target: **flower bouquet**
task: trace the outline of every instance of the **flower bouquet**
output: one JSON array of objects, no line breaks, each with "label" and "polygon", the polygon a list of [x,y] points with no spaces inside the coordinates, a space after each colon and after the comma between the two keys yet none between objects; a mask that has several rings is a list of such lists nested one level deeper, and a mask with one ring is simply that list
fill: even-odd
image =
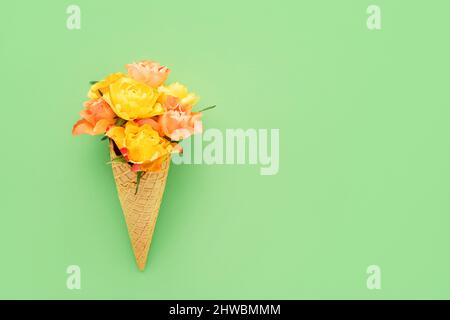
[{"label": "flower bouquet", "polygon": [[186,87],[177,82],[165,86],[170,70],[154,61],[143,61],[126,65],[129,74],[117,73],[111,74],[101,81],[92,81],[88,96],[90,100],[86,102],[80,114],[81,118],[73,127],[72,134],[103,135],[102,140],[109,139],[110,162],[133,250],[139,270],[144,270],[160,205],[164,190],[172,152],[183,152],[178,142],[193,134],[202,132],[201,112],[212,107],[196,112],[191,110],[198,100],[198,96],[188,91]]}]

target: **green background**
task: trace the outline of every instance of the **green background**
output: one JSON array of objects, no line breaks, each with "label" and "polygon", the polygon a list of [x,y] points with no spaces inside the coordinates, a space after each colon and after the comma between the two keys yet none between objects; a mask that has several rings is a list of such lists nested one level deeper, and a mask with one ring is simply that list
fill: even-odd
[{"label": "green background", "polygon": [[[244,298],[296,299],[313,298],[450,298],[450,149],[449,102],[450,46],[448,42],[450,2],[446,1],[355,1],[161,1],[10,1],[2,3],[0,25],[2,151],[0,247],[0,298],[147,298],[151,299]],[[261,176],[256,165],[172,165],[146,271],[137,271],[111,173],[106,143],[93,136],[72,137],[70,132],[85,99],[89,80],[99,79],[112,72],[124,71],[124,64],[141,59],[155,59],[172,68],[170,80],[182,82],[202,97],[200,105],[219,105],[204,116],[205,128],[280,128],[280,169],[277,176]],[[382,11],[382,31],[368,31],[366,10],[369,4],[378,4]],[[366,289],[366,267],[379,264],[382,274],[382,290]],[[81,291],[66,289],[66,267],[72,264],[81,266]],[[81,30],[66,29],[66,8],[70,3],[81,6]]]}]

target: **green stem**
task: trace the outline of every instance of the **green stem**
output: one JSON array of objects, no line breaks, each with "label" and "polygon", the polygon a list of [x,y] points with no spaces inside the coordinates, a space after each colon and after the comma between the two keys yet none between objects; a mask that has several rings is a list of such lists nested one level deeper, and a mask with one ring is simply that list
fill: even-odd
[{"label": "green stem", "polygon": [[210,106],[200,110],[201,111],[195,111],[198,112],[202,112],[212,109],[216,107],[216,105],[212,105],[214,106]]},{"label": "green stem", "polygon": [[143,171],[138,171],[137,174],[136,188],[135,195],[137,194],[139,187],[141,178],[144,173]]}]

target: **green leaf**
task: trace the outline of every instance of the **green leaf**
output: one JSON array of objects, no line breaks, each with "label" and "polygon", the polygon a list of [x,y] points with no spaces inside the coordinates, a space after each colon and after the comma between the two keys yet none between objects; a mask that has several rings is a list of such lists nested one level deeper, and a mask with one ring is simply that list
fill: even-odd
[{"label": "green leaf", "polygon": [[107,138],[108,140],[108,135],[107,137],[106,135],[102,137],[101,140],[102,141],[106,140]]},{"label": "green leaf", "polygon": [[212,109],[216,107],[216,105],[212,105],[214,106],[210,106],[200,110],[201,111],[195,111],[198,112],[202,112]]},{"label": "green leaf", "polygon": [[127,121],[121,118],[118,118],[115,123],[117,126],[121,126],[125,124]]},{"label": "green leaf", "polygon": [[144,173],[143,171],[138,171],[137,174],[136,188],[135,195],[137,194],[139,187],[141,178]]},{"label": "green leaf", "polygon": [[99,82],[97,81],[89,81],[90,86],[91,85],[93,85]]}]

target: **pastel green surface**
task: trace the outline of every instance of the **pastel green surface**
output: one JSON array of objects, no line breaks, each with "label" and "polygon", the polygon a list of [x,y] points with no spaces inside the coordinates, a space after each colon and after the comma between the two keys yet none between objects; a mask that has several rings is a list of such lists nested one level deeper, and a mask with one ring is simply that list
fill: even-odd
[{"label": "pastel green surface", "polygon": [[[316,298],[450,298],[450,147],[449,42],[448,1],[350,1],[221,1],[58,1],[3,2],[0,22],[2,167],[0,241],[0,298],[137,298],[153,299],[274,298],[293,299]],[[158,60],[172,69],[170,80],[183,82],[200,95],[202,107],[217,103],[218,107],[205,113],[204,126],[212,128],[280,128],[280,172],[274,176],[260,176],[258,165],[194,165],[172,166],[145,273],[137,271],[110,169],[106,144],[97,137],[72,137],[70,131],[84,102],[89,80],[96,80],[111,72],[124,71],[124,64],[146,58]],[[366,26],[368,4],[378,4],[382,11],[382,31],[369,31]],[[80,265],[82,272],[82,290],[66,289],[67,265]],[[382,290],[367,290],[366,267],[379,264],[382,272]],[[72,3],[81,7],[81,30],[66,29],[66,7]]]}]

